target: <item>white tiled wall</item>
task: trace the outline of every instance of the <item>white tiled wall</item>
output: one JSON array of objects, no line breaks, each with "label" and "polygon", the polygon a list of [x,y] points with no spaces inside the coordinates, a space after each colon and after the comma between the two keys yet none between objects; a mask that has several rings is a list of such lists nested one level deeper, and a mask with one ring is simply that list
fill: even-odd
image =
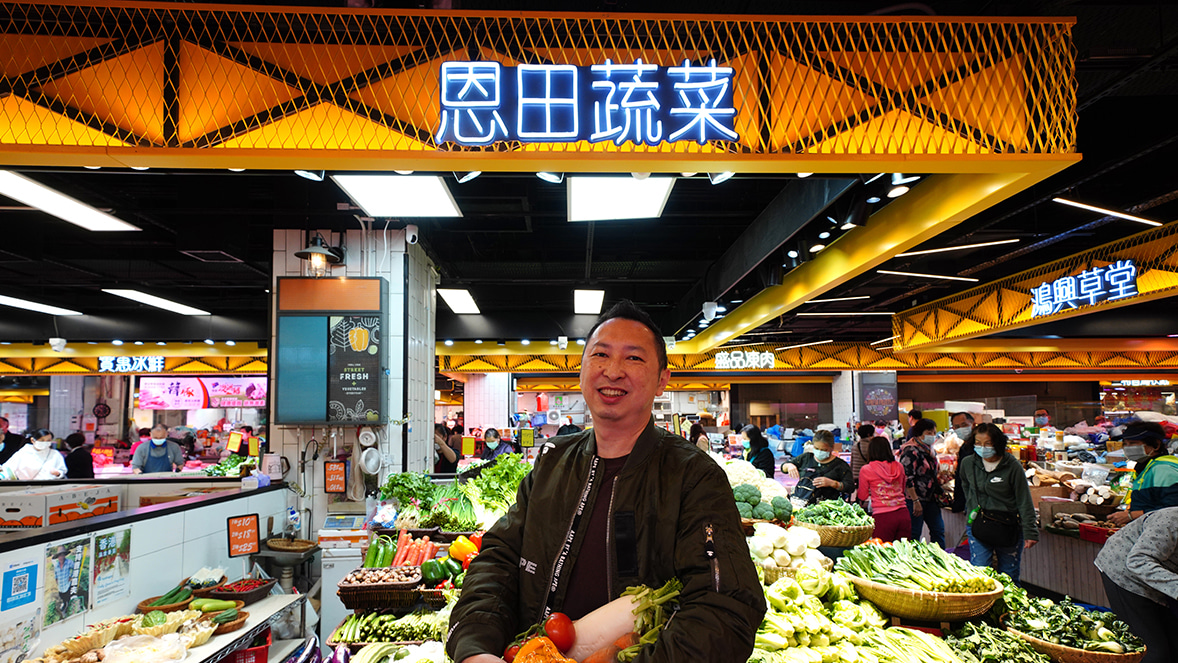
[{"label": "white tiled wall", "polygon": [[509,425],[508,417],[514,407],[510,385],[510,373],[490,373],[488,374],[470,374],[464,386],[463,400],[464,424],[467,429],[493,427],[501,430]]},{"label": "white tiled wall", "polygon": [[83,414],[85,376],[50,376],[50,413],[49,428],[55,436],[63,439],[81,426],[71,425],[71,418],[76,415]]},{"label": "white tiled wall", "polygon": [[853,432],[846,429],[847,422],[854,419],[854,388],[855,376],[853,371],[841,371],[832,379],[832,396],[833,422],[836,427],[840,428],[844,439],[853,439]]},{"label": "white tiled wall", "polygon": [[[131,556],[130,595],[46,628],[34,653],[38,655],[48,647],[76,635],[84,625],[112,617],[133,614],[139,601],[166,593],[187,576],[203,567],[223,567],[230,578],[240,578],[243,573],[243,558],[229,559],[227,552],[226,518],[255,512],[259,515],[260,535],[264,537],[268,518],[274,515],[276,523],[284,516],[287,491],[271,491],[231,501],[131,523]],[[38,606],[44,606],[46,544],[40,544],[0,555],[0,569],[11,563],[27,560],[38,560]],[[0,615],[0,626],[24,612],[22,607]],[[91,537],[119,530],[127,526],[95,531]]]}]

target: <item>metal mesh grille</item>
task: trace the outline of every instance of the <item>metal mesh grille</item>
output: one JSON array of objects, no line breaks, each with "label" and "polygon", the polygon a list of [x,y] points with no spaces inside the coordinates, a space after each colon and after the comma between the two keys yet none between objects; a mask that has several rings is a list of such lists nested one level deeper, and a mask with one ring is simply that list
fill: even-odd
[{"label": "metal mesh grille", "polygon": [[[893,317],[893,332],[898,337],[894,343],[897,349],[918,348],[956,339],[963,339],[1065,318],[1119,305],[1137,303],[1174,294],[1178,289],[1178,223],[1171,223],[979,287],[902,312]],[[1076,301],[1076,305],[1061,305],[1056,312],[1034,315],[1032,290],[1046,283],[1050,285],[1061,277],[1075,276],[1093,269],[1105,270],[1118,261],[1133,261],[1136,279],[1136,295],[1115,300],[1095,301]],[[1100,287],[1107,290],[1109,286],[1105,283]]]},{"label": "metal mesh grille", "polygon": [[[1069,20],[925,20],[906,17],[863,19],[715,20],[687,17],[615,19],[577,14],[545,15],[440,13],[165,6],[0,3],[0,145],[280,150],[511,151],[732,154],[913,154],[964,155],[1074,152],[1076,130],[1074,56]],[[664,66],[714,59],[733,68],[738,141],[680,142],[655,146],[582,142],[541,144],[499,143],[483,148],[434,143],[440,112],[438,79],[442,61],[493,59],[505,64],[631,62],[638,58]]]}]

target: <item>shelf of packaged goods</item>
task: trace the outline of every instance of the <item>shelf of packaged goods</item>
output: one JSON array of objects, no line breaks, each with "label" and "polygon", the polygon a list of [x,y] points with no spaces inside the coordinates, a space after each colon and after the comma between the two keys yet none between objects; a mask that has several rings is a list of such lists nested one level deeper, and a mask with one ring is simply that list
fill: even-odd
[{"label": "shelf of packaged goods", "polygon": [[242,611],[250,613],[243,627],[230,633],[214,636],[204,645],[190,649],[185,660],[189,663],[215,663],[224,659],[234,652],[248,647],[255,637],[276,621],[281,613],[289,607],[305,601],[305,594],[295,595],[272,595],[245,607]]}]

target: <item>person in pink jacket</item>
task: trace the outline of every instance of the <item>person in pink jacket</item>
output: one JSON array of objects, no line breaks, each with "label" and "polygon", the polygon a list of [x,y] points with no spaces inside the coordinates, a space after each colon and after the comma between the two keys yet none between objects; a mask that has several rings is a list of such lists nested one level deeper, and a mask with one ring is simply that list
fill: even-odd
[{"label": "person in pink jacket", "polygon": [[906,478],[903,467],[895,458],[888,440],[883,437],[874,437],[868,447],[868,462],[861,470],[858,482],[857,495],[860,502],[870,499],[871,512],[875,520],[874,537],[889,542],[908,537],[911,532],[911,519],[905,503]]}]

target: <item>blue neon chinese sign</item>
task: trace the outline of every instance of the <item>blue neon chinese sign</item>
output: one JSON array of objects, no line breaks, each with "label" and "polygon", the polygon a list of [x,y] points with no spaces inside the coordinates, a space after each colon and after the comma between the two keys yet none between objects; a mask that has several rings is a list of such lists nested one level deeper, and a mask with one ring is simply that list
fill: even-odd
[{"label": "blue neon chinese sign", "polygon": [[581,141],[643,144],[653,146],[665,142],[694,141],[701,144],[714,140],[738,141],[734,125],[732,67],[717,66],[715,60],[697,66],[686,60],[680,66],[664,67],[636,60],[632,65],[608,61],[587,67],[562,64],[523,64],[512,68],[493,61],[442,63],[440,87],[442,115],[436,137],[437,143],[452,142],[464,145],[482,145],[511,140],[546,143]]},{"label": "blue neon chinese sign", "polygon": [[1032,297],[1032,318],[1054,314],[1068,308],[1075,309],[1082,305],[1093,305],[1101,302],[1120,300],[1138,295],[1137,282],[1137,268],[1132,260],[1121,260],[1104,267],[1096,267],[1083,271],[1078,275],[1061,277],[1052,282],[1045,282],[1030,290]]}]

